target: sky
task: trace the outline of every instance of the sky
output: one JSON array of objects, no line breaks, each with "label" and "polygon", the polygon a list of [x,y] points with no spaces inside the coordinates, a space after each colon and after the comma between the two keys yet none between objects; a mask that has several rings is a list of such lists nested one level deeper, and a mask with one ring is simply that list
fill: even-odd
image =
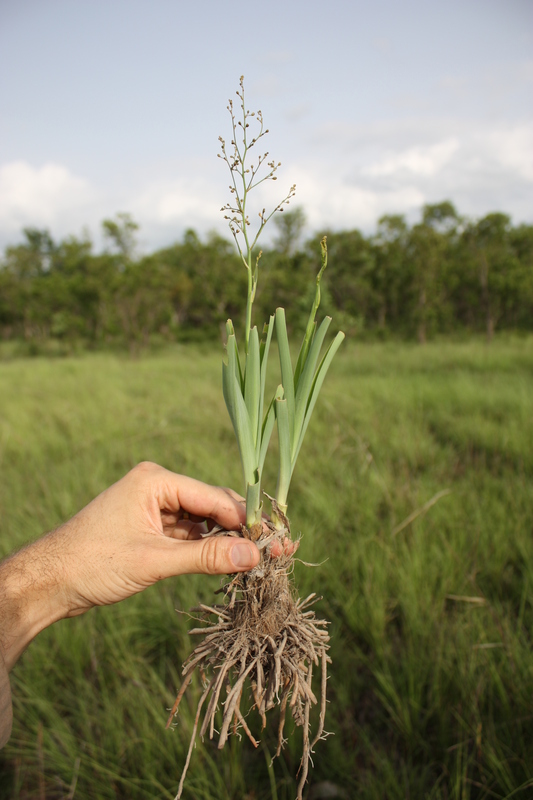
[{"label": "sky", "polygon": [[533,3],[529,0],[281,0],[224,3],[209,0],[0,0],[0,249],[21,241],[24,226],[48,228],[55,239],[88,232],[98,247],[101,220],[128,211],[139,224],[140,248],[146,252],[175,242],[191,227],[204,237],[210,230],[228,232],[220,208],[229,198],[229,175],[218,156],[218,135],[231,140],[227,102],[244,74],[248,109],[262,111],[269,134],[262,142],[280,167],[276,184],[265,184],[254,192],[257,208],[279,201],[293,183],[298,187],[295,202],[306,211],[307,233],[356,228],[371,234],[381,215],[400,213],[415,222],[423,204],[451,200],[461,214],[476,219],[492,211],[505,211],[515,222],[533,222]]}]

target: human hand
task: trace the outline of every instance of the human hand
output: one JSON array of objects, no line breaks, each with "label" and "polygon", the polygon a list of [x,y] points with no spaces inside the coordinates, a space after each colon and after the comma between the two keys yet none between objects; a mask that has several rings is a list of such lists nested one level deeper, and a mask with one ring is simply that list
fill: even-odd
[{"label": "human hand", "polygon": [[54,533],[61,541],[61,559],[65,565],[69,616],[83,612],[92,606],[118,602],[164,578],[189,573],[221,574],[249,570],[259,562],[259,552],[253,543],[239,538],[222,536],[202,538],[208,527],[199,520],[207,520],[208,526],[217,523],[227,530],[238,530],[245,521],[245,509],[233,492],[173,473],[155,464],[147,462],[140,464],[115,484],[101,494],[65,525]]},{"label": "human hand", "polygon": [[251,541],[230,536],[202,537],[207,525],[217,523],[228,530],[237,529],[245,522],[245,508],[234,493],[172,472],[149,462],[140,464],[99,496],[66,523],[0,564],[0,641],[8,668],[37,633],[56,620],[84,613],[93,606],[111,604],[122,600],[167,577],[189,573],[222,574],[249,570],[259,562],[259,551]]}]

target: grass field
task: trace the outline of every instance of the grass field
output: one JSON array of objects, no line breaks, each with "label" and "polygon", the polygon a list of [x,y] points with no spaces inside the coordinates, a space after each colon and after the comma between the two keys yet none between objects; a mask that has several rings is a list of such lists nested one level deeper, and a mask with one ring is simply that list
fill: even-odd
[{"label": "grass field", "polygon": [[[327,728],[333,735],[317,746],[308,800],[337,797],[364,800],[466,800],[533,797],[533,339],[465,343],[345,345],[334,364],[305,443],[293,484],[290,509],[293,530],[304,533],[300,554],[304,560],[323,564],[316,568],[295,567],[299,592],[323,594],[318,610],[331,621],[332,651]],[[181,707],[178,728],[166,732],[165,721],[179,684],[180,665],[191,649],[187,616],[175,612],[212,599],[220,579],[195,576],[169,580],[124,603],[56,624],[36,638],[12,673],[15,721],[12,739],[0,756],[0,798],[173,799],[188,744],[199,685]],[[191,346],[172,349],[136,360],[96,354],[64,359],[11,359],[0,363],[0,556],[59,524],[139,461],[147,458],[209,482],[241,488],[240,464],[220,388],[220,352]],[[198,800],[294,800],[300,743],[299,733],[292,734],[284,756],[269,767],[275,731],[266,729],[259,751],[234,738],[221,754],[211,742],[197,744],[183,797]],[[265,488],[274,481],[275,463],[269,464]]]}]

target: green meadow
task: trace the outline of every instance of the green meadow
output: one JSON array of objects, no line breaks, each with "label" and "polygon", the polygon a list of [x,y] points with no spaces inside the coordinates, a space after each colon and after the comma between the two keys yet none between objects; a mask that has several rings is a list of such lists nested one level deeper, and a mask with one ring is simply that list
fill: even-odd
[{"label": "green meadow", "polygon": [[[315,567],[296,563],[295,578],[301,596],[316,590],[323,598],[316,609],[329,620],[332,640],[327,729],[332,735],[316,746],[307,797],[370,800],[474,800],[533,797],[533,338],[465,342],[345,344],[332,367],[302,449],[288,503],[293,530],[303,535],[298,556]],[[126,602],[55,624],[32,643],[12,673],[15,721],[12,738],[0,755],[0,798],[130,800],[175,797],[201,687],[197,683],[180,707],[177,727],[165,731],[167,715],[180,683],[180,666],[192,648],[187,610],[201,601],[210,603],[221,579],[189,575],[167,581]],[[61,523],[141,460],[151,460],[208,482],[242,488],[239,457],[221,391],[221,349],[190,345],[172,347],[135,359],[109,354],[89,354],[59,358],[17,358],[4,351],[0,366],[0,557]],[[221,753],[211,741],[197,742],[183,795],[190,800],[294,800],[302,736],[289,725],[285,754],[271,765],[276,733],[274,719],[262,735],[259,749],[234,736]],[[266,467],[265,489],[274,488],[276,460],[274,453]],[[250,714],[249,723],[259,733],[259,721]]]}]

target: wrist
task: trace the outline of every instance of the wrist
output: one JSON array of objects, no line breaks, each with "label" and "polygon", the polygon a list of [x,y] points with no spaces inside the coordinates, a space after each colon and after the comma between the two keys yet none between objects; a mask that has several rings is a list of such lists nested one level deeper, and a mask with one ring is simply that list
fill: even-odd
[{"label": "wrist", "polygon": [[49,534],[0,563],[0,651],[9,672],[30,642],[46,627],[68,615],[60,578],[61,563],[50,550]]}]

